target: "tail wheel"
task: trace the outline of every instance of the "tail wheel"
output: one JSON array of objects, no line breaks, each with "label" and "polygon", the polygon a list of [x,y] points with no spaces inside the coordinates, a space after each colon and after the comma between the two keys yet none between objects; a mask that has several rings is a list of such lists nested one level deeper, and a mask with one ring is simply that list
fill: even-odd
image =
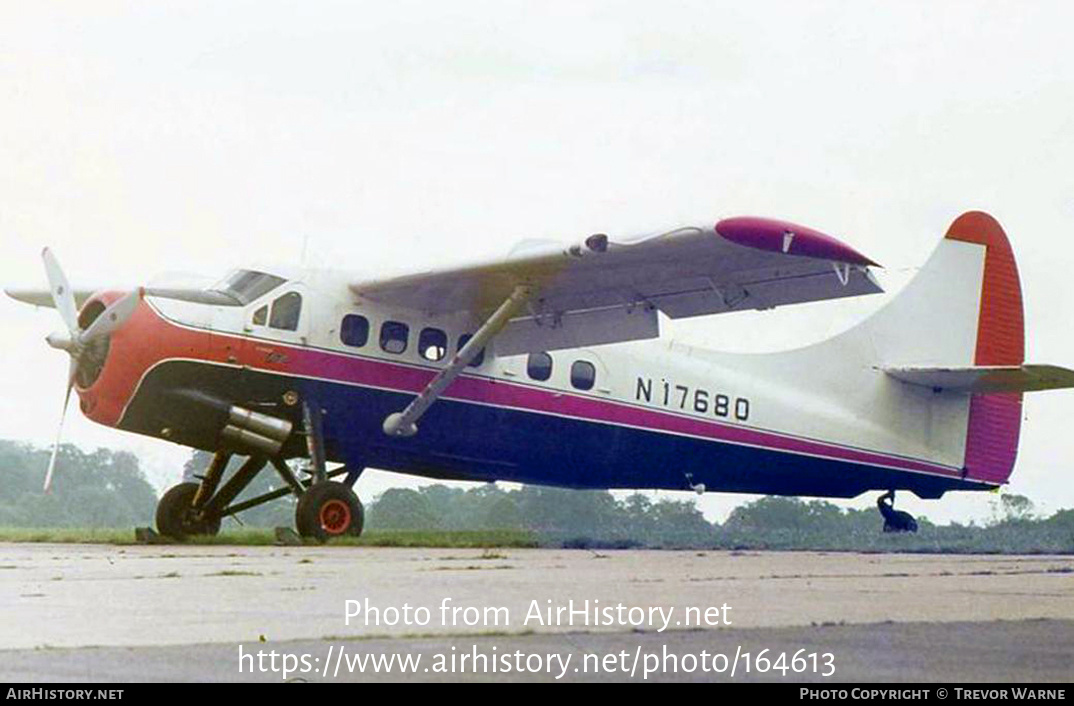
[{"label": "tail wheel", "polygon": [[193,506],[193,502],[199,487],[199,483],[187,482],[173,487],[166,491],[158,503],[156,511],[156,525],[159,534],[178,539],[182,539],[194,535],[216,535],[220,528],[220,518],[198,518]]},{"label": "tail wheel", "polygon": [[312,486],[300,497],[296,511],[296,526],[300,535],[324,541],[333,537],[361,535],[364,523],[364,510],[356,494],[348,486],[335,482],[322,482]]}]

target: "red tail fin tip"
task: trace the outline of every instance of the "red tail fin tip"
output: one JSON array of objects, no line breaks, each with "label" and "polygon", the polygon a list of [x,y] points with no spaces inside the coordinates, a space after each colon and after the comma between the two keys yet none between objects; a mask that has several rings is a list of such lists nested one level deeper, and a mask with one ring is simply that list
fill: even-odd
[{"label": "red tail fin tip", "polygon": [[[963,214],[953,222],[945,238],[986,246],[983,277],[981,287],[975,365],[1021,365],[1024,361],[1024,315],[1020,281],[1017,267],[1008,238],[997,221],[986,213],[974,211]],[[964,473],[967,478],[996,484],[1005,482],[1012,472],[1017,452],[1022,412],[1022,393],[1017,393],[974,395],[971,401],[967,433]]]}]

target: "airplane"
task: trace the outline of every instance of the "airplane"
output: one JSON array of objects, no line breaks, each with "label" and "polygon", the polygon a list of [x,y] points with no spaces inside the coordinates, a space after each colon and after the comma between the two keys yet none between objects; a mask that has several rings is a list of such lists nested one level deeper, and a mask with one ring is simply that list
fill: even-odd
[{"label": "airplane", "polygon": [[[223,518],[291,493],[298,497],[295,524],[300,535],[319,540],[361,533],[365,515],[353,486],[367,466],[438,479],[515,482],[595,489],[662,489],[848,498],[879,489],[886,530],[916,529],[913,517],[891,509],[896,489],[934,500],[953,490],[991,491],[1009,481],[1018,448],[1023,392],[1074,387],[1074,370],[1024,363],[1024,320],[1018,270],[1007,235],[990,215],[975,211],[960,215],[912,281],[875,314],[837,336],[796,350],[754,355],[712,351],[660,338],[660,315],[681,319],[880,293],[871,260],[837,238],[807,227],[769,218],[738,217],[636,237],[595,234],[567,247],[528,240],[500,259],[397,276],[371,277],[331,269],[236,270],[215,286],[201,289],[72,290],[52,251],[42,252],[50,290],[6,290],[15,300],[57,308],[66,328],[45,340],[71,357],[65,411],[73,389],[84,415],[97,423],[214,453],[205,473],[164,492],[155,511],[158,532],[176,538],[218,533]],[[279,473],[284,486],[243,502],[235,499],[269,465]],[[46,490],[53,480],[63,415],[46,476]],[[246,459],[230,476],[224,471],[234,454]]]}]

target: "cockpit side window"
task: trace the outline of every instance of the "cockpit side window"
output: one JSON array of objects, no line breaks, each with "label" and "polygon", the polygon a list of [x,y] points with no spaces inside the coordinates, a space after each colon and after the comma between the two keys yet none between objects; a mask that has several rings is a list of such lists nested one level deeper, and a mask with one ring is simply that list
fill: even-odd
[{"label": "cockpit side window", "polygon": [[268,305],[265,305],[257,309],[252,318],[252,322],[254,325],[263,326],[267,323],[268,311]]},{"label": "cockpit side window", "polygon": [[297,331],[301,311],[302,301],[301,295],[296,292],[289,292],[273,300],[269,321],[270,328],[292,331]]}]

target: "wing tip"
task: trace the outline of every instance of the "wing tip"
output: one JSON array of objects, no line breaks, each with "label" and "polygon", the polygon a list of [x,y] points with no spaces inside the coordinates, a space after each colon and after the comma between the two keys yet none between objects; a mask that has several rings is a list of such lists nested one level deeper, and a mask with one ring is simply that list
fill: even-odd
[{"label": "wing tip", "polygon": [[19,302],[36,306],[43,306],[41,299],[49,296],[49,292],[44,290],[34,290],[18,288],[9,288],[3,290],[4,294],[10,298]]},{"label": "wing tip", "polygon": [[811,228],[785,221],[762,217],[743,216],[724,219],[716,223],[715,230],[718,235],[737,244],[757,249],[871,267],[880,267],[879,263],[865,256],[839,239]]}]

